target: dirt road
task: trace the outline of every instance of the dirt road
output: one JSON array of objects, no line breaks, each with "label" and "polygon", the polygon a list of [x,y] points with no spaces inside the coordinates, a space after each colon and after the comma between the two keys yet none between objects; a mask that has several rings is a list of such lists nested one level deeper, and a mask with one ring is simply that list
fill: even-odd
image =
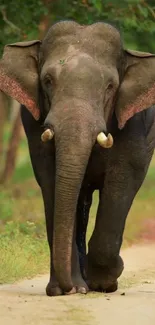
[{"label": "dirt road", "polygon": [[121,255],[123,256],[125,263],[125,270],[119,282],[119,289],[116,293],[110,294],[105,294],[91,293],[86,296],[79,295],[55,297],[50,298],[45,296],[45,287],[48,280],[48,276],[43,276],[30,280],[23,281],[17,284],[0,286],[0,324],[5,325],[56,325],[60,324],[67,325],[111,325],[115,324],[124,325],[155,325],[155,245],[150,245],[134,246],[123,251]]}]

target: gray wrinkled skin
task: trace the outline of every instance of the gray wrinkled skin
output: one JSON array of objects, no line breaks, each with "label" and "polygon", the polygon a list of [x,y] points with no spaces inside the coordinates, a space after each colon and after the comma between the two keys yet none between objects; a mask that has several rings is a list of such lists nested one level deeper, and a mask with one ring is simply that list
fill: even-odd
[{"label": "gray wrinkled skin", "polygon": [[[111,292],[117,290],[117,279],[123,271],[123,261],[119,255],[126,218],[135,196],[143,182],[154,150],[155,142],[155,107],[151,105],[155,104],[155,57],[151,54],[124,50],[119,32],[113,27],[107,24],[99,23],[88,26],[82,26],[74,22],[60,22],[51,27],[41,44],[37,42],[30,45],[31,55],[26,54],[30,51],[28,45],[16,46],[10,47],[1,64],[7,70],[6,62],[9,56],[9,72],[5,73],[18,82],[16,98],[22,103],[22,119],[27,137],[33,169],[37,181],[41,188],[45,209],[47,233],[51,256],[51,265],[50,280],[46,289],[48,295],[60,295],[66,293],[72,294],[77,292],[86,293],[88,289]],[[86,257],[86,245],[85,238],[90,207],[92,202],[92,195],[95,189],[99,189],[99,203],[94,230],[88,246],[88,254]],[[113,147],[105,150],[96,143],[97,135],[102,131],[112,133],[114,141]],[[51,128],[54,132],[54,138],[49,142],[41,143],[41,134],[45,128]],[[12,62],[18,50],[20,53],[19,67],[14,71]],[[14,96],[11,86],[4,86],[0,84],[0,88]],[[20,84],[27,95],[24,102],[22,93],[17,91]],[[40,112],[40,121],[35,121],[38,103]],[[31,72],[28,67],[31,59]],[[29,96],[32,101],[28,102]]]}]

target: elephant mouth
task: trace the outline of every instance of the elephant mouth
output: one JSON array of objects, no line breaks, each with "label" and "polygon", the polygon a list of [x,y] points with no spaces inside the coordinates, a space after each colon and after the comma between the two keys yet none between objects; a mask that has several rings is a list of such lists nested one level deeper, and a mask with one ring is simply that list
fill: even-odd
[{"label": "elephant mouth", "polygon": [[[100,146],[104,148],[111,148],[113,145],[113,138],[111,134],[110,133],[106,136],[104,132],[100,132],[97,137],[97,141]],[[42,133],[41,138],[42,141],[45,142],[52,140],[54,136],[54,132],[51,128],[47,127],[49,128],[46,128],[44,132]]]}]

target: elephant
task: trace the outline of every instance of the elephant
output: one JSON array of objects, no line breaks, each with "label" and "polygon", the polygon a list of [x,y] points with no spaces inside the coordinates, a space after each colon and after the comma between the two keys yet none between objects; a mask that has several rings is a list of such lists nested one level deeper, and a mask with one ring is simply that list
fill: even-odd
[{"label": "elephant", "polygon": [[[38,40],[20,42],[6,45],[0,64],[0,89],[20,103],[22,120],[28,141],[30,155],[35,177],[41,189],[44,205],[48,240],[50,251],[50,279],[46,289],[47,295],[52,296],[77,293],[85,294],[90,290],[105,292],[112,292],[118,289],[118,279],[123,271],[124,265],[120,252],[126,219],[133,201],[145,178],[154,151],[155,141],[155,55],[148,53],[124,49],[120,33],[114,26],[104,22],[99,22],[88,25],[81,25],[74,21],[60,21],[51,26],[42,41]],[[86,251],[86,232],[89,219],[89,212],[92,202],[92,195],[95,190],[99,190],[99,200],[94,229]]]}]

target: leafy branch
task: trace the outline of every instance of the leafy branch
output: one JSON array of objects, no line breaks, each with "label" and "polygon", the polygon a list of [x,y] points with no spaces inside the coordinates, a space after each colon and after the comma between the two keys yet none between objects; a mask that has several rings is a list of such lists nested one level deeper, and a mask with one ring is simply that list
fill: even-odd
[{"label": "leafy branch", "polygon": [[12,28],[11,29],[15,30],[19,33],[21,33],[21,29],[13,23],[7,18],[6,9],[4,7],[0,7],[0,11],[2,15],[3,21],[8,25]]}]

